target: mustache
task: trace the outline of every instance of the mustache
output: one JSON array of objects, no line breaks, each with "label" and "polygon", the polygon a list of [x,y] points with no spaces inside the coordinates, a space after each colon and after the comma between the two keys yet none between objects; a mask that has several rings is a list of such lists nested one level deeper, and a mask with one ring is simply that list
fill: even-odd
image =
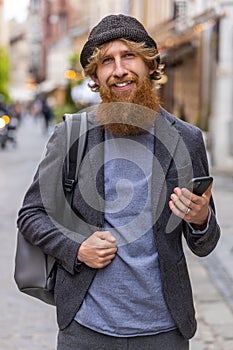
[{"label": "mustache", "polygon": [[132,76],[128,75],[129,76],[119,78],[115,77],[110,77],[107,83],[107,86],[110,87],[110,86],[124,82],[133,82],[138,83],[138,78],[136,76]]}]

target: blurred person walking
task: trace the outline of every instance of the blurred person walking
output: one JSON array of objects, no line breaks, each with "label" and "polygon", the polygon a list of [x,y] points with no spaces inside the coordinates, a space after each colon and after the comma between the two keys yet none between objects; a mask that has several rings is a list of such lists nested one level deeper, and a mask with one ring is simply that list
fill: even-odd
[{"label": "blurred person walking", "polygon": [[47,102],[46,98],[45,97],[42,101],[41,112],[44,118],[44,120],[45,132],[48,133],[50,123],[53,117],[53,113],[52,109]]}]

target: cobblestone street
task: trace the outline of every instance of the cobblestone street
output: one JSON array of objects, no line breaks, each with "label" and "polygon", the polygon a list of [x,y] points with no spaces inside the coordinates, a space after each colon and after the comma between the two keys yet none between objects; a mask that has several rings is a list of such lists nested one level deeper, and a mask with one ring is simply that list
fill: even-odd
[{"label": "cobblestone street", "polygon": [[[0,294],[0,307],[1,311],[0,326],[0,350],[55,350],[57,328],[56,321],[55,308],[44,304],[19,292],[13,280],[16,233],[16,222],[17,212],[21,204],[25,191],[30,183],[45,146],[48,137],[44,134],[40,120],[36,123],[30,116],[23,120],[22,125],[17,132],[18,145],[15,149],[10,145],[6,150],[0,150],[0,162],[1,166],[0,179],[0,191],[1,195],[0,208],[1,217],[0,230],[1,243],[0,250],[1,261],[0,266],[1,285]],[[233,350],[233,224],[231,216],[233,197],[233,177],[214,174],[215,179],[213,192],[218,216],[222,231],[222,236],[217,248],[208,258],[197,258],[187,249],[187,255],[194,293],[194,297],[197,311],[198,327],[197,333],[191,342],[191,350]]]}]

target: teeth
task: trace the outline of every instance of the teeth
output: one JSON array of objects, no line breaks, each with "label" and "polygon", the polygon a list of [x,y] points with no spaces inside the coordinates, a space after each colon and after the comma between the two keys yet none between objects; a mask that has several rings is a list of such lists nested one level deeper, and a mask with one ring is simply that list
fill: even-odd
[{"label": "teeth", "polygon": [[118,87],[123,87],[128,85],[132,82],[128,81],[126,82],[125,82],[114,84]]}]

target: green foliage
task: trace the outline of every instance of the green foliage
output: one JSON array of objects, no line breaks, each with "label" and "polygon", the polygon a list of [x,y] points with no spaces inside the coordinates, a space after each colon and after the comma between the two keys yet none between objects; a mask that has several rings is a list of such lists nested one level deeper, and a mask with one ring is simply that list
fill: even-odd
[{"label": "green foliage", "polygon": [[79,65],[80,59],[80,53],[77,52],[75,53],[69,58],[69,62],[72,68],[77,68],[78,63]]},{"label": "green foliage", "polygon": [[82,72],[82,68],[80,64],[80,53],[78,52],[76,52],[71,56],[69,58],[70,69],[74,71],[76,74],[76,75],[75,79],[72,80],[72,84],[73,86],[81,84],[81,83],[83,79]]},{"label": "green foliage", "polygon": [[65,99],[65,103],[69,105],[75,105],[71,96],[72,85],[71,81],[69,81],[66,88]]},{"label": "green foliage", "polygon": [[9,100],[8,88],[9,78],[9,57],[5,48],[1,47],[0,48],[0,94],[4,95],[6,102],[10,101]]},{"label": "green foliage", "polygon": [[58,123],[62,121],[63,120],[62,118],[64,114],[69,113],[71,114],[77,112],[77,108],[74,104],[64,103],[63,105],[55,107],[53,110],[54,115],[55,123]]}]

